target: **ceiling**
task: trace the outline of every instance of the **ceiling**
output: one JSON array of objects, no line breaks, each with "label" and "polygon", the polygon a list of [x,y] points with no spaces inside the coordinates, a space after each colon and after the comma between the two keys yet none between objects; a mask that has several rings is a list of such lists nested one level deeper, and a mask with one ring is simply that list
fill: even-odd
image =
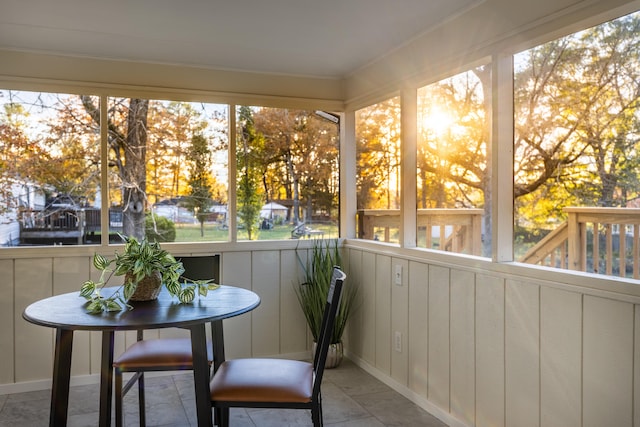
[{"label": "ceiling", "polygon": [[331,78],[341,78],[376,60],[436,26],[443,21],[468,9],[483,0],[325,0],[321,2],[306,0],[13,0],[2,0],[0,7],[0,49],[59,54],[65,55],[193,66],[219,69]]}]

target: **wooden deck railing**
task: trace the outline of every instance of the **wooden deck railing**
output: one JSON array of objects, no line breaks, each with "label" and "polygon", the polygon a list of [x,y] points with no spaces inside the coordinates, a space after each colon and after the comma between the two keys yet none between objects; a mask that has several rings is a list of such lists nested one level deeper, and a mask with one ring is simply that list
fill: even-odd
[{"label": "wooden deck railing", "polygon": [[568,215],[567,221],[548,235],[525,254],[520,260],[522,262],[588,272],[640,279],[640,209],[623,208],[568,207],[563,209]]},{"label": "wooden deck railing", "polygon": [[[543,265],[566,269],[640,279],[640,209],[625,208],[566,207],[567,221],[556,228],[527,252],[519,261],[526,263]],[[418,246],[466,254],[481,255],[482,247],[481,221],[483,213],[482,209],[419,209],[417,212]],[[397,243],[400,227],[400,210],[358,210],[358,238]]]},{"label": "wooden deck railing", "polygon": [[[23,212],[20,218],[20,237],[22,242],[39,242],[62,239],[74,241],[78,244],[82,244],[87,233],[99,232],[101,228],[100,209],[94,208],[61,208],[57,209],[35,210]],[[122,208],[109,208],[109,228],[110,232],[122,231]]]},{"label": "wooden deck railing", "polygon": [[[452,252],[480,255],[482,250],[482,236],[481,225],[483,209],[417,209],[417,217],[418,241],[420,247],[439,249]],[[399,232],[400,220],[400,210],[358,210],[358,238],[390,242],[397,241],[397,237],[393,236]]]}]

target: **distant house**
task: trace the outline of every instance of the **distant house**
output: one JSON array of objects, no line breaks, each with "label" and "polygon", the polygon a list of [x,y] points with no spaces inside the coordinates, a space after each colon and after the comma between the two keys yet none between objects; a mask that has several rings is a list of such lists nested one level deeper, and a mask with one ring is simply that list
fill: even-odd
[{"label": "distant house", "polygon": [[0,200],[0,246],[13,246],[18,244],[20,240],[20,222],[32,225],[35,221],[35,217],[34,212],[44,208],[46,201],[46,197],[40,186],[28,182],[20,181],[12,181],[10,185],[10,190],[5,194],[9,194],[10,200]]},{"label": "distant house", "polygon": [[286,217],[288,208],[282,205],[272,201],[264,205],[261,209],[260,213],[260,217],[264,219],[275,220],[279,220],[277,219],[284,220]]},{"label": "distant house", "polygon": [[195,223],[198,221],[190,210],[180,205],[181,199],[176,198],[161,201],[153,205],[152,210],[156,215],[164,217],[176,223]]}]

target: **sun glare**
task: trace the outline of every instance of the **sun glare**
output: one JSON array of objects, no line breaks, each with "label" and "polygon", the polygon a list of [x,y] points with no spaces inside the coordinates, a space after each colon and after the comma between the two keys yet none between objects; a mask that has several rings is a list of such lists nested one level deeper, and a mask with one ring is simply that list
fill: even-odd
[{"label": "sun glare", "polygon": [[430,110],[425,112],[423,116],[422,123],[424,130],[430,131],[437,136],[442,136],[448,131],[449,131],[454,122],[453,117],[446,111],[434,105]]}]

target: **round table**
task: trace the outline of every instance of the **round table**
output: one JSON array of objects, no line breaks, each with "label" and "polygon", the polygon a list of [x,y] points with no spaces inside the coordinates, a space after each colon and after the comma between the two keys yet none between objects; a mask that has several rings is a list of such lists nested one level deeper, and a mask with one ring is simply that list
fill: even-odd
[{"label": "round table", "polygon": [[[102,331],[102,348],[100,398],[100,426],[110,426],[111,412],[114,340],[114,332],[120,330],[137,330],[176,327],[190,330],[192,343],[194,380],[198,421],[198,426],[212,426],[209,385],[209,377],[206,348],[206,337],[205,324],[210,321],[212,326],[214,357],[214,370],[224,361],[224,345],[222,320],[251,311],[260,304],[260,298],[253,292],[243,288],[224,285],[214,291],[210,291],[206,297],[199,296],[192,303],[182,304],[164,289],[155,301],[133,303],[134,309],[108,313],[90,314],[86,311],[86,300],[76,292],[54,296],[40,300],[28,306],[23,313],[23,318],[31,323],[56,329],[56,333],[50,418],[50,426],[65,426],[67,420],[73,332],[77,330]],[[118,288],[106,288],[101,291],[102,295],[110,295]]]}]

